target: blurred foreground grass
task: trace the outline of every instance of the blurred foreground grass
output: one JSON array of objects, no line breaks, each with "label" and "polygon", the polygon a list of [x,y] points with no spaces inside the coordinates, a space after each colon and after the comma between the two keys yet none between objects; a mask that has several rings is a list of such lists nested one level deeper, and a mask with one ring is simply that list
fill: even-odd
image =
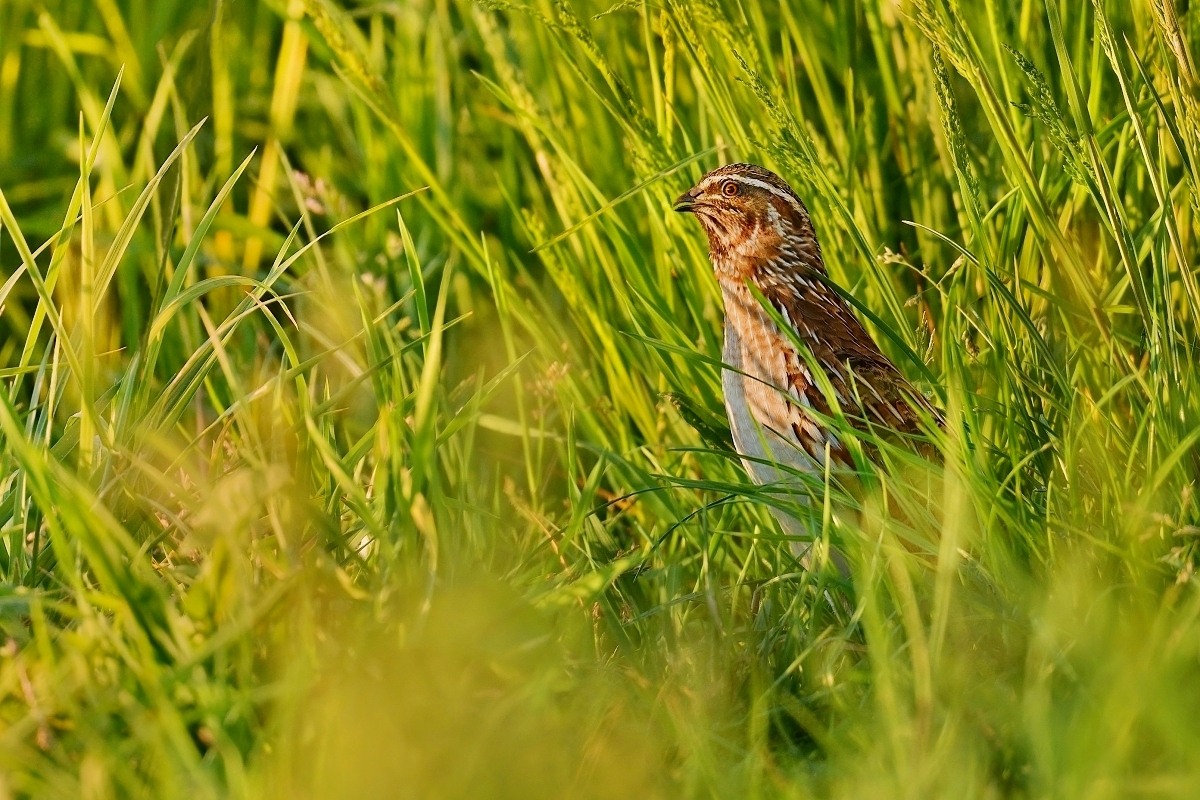
[{"label": "blurred foreground grass", "polygon": [[[1062,2],[683,3],[411,1],[398,3],[7,0],[0,20],[0,797],[1190,796],[1200,775],[1200,601],[1193,574],[1199,530],[1196,234],[1200,93],[1192,49],[1197,20],[1165,0]],[[800,572],[765,508],[790,498],[749,484],[726,449],[718,375],[720,307],[699,234],[667,206],[702,170],[734,159],[761,162],[784,174],[810,204],[831,270],[861,305],[884,348],[948,410],[944,463],[931,476],[898,452],[863,477],[863,493],[817,486],[824,530],[855,563],[850,606],[826,575]]]}]

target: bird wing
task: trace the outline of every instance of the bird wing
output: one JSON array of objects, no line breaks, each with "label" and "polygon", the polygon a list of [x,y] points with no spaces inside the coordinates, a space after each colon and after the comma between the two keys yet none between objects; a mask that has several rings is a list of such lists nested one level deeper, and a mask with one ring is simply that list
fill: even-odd
[{"label": "bird wing", "polygon": [[[842,298],[822,283],[808,284],[809,291],[784,298],[772,297],[771,302],[809,348],[816,363],[822,365],[841,411],[849,418],[862,420],[872,426],[906,435],[922,434],[921,417],[926,414],[942,425],[942,416],[885,356]],[[805,409],[812,409],[826,415],[832,414],[831,407],[819,384],[812,379],[806,358],[791,348],[786,348],[788,390],[794,401],[792,430],[803,443],[823,429]],[[821,440],[828,438],[840,461],[850,461],[845,446],[827,433]]]},{"label": "bird wing", "polygon": [[923,415],[931,416],[941,426],[941,416],[928,401],[890,362],[873,360],[863,361],[848,358],[847,364],[861,417],[874,425],[908,434],[918,434],[922,432],[921,419]]}]

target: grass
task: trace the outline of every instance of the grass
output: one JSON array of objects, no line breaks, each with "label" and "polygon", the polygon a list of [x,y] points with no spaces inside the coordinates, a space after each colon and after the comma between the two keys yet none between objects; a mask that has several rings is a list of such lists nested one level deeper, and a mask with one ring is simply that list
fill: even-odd
[{"label": "grass", "polygon": [[[1200,373],[1197,368],[1200,91],[1192,50],[1197,17],[1172,3],[911,0],[860,4],[411,0],[407,3],[98,1],[0,4],[0,770],[0,797],[668,797],[1189,796],[1200,774],[1200,599],[1194,574],[1199,529]],[[887,448],[856,491],[814,484],[821,530],[850,557],[853,591],[798,568],[766,507],[794,503],[779,487],[753,487],[728,449],[719,382],[721,309],[699,231],[668,204],[704,170],[733,159],[760,162],[786,176],[810,205],[828,264],[890,356],[947,411],[936,469]]]}]

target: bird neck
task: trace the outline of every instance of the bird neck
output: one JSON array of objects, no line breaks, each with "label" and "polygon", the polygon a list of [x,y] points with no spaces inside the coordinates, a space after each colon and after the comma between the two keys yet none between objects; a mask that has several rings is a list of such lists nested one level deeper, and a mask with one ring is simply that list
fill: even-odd
[{"label": "bird neck", "polygon": [[810,226],[790,229],[785,233],[776,226],[764,226],[756,224],[753,230],[738,236],[723,236],[710,232],[710,256],[718,280],[731,280],[738,283],[752,282],[765,292],[770,288],[777,287],[784,289],[801,278],[800,289],[804,280],[827,276],[819,244]]},{"label": "bird neck", "polygon": [[818,251],[804,256],[792,252],[773,258],[739,258],[713,259],[714,272],[724,293],[746,293],[748,284],[754,286],[767,298],[787,303],[799,302],[811,297],[814,293],[827,294],[828,274]]}]

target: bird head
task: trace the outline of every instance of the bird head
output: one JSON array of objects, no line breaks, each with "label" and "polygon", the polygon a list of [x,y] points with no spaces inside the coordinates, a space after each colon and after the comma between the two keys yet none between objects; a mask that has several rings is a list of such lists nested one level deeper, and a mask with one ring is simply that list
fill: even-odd
[{"label": "bird head", "polygon": [[807,209],[788,184],[772,172],[756,165],[738,163],[724,166],[710,172],[675,201],[673,208],[678,212],[692,213],[702,225],[709,239],[710,255],[718,271],[732,268],[741,273],[736,262],[748,259],[753,261],[774,260],[781,256],[821,269],[820,252]]}]

